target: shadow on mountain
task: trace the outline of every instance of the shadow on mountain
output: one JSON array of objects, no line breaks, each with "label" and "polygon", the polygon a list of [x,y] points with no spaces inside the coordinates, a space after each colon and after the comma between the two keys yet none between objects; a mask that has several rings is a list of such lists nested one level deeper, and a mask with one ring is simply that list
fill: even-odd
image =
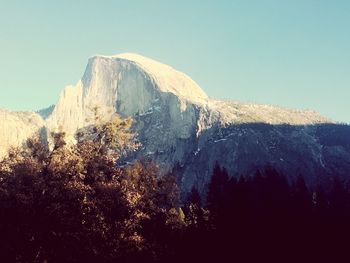
[{"label": "shadow on mountain", "polygon": [[[184,192],[189,192],[193,185],[203,194],[210,180],[210,173],[216,162],[225,167],[232,176],[237,177],[248,174],[252,175],[257,170],[269,165],[285,175],[291,183],[300,175],[304,175],[307,186],[314,188],[320,185],[327,188],[331,181],[332,176],[336,175],[344,180],[348,180],[350,168],[350,126],[343,124],[292,125],[274,125],[263,123],[247,123],[230,125],[225,127],[215,126],[202,132],[199,136],[193,135],[190,139],[179,142],[179,145],[187,145],[187,152],[183,160],[178,161],[174,168],[174,173],[179,174],[179,181]],[[154,160],[163,160],[163,155],[154,156]],[[178,154],[176,149],[174,153],[166,153],[174,156]]]}]

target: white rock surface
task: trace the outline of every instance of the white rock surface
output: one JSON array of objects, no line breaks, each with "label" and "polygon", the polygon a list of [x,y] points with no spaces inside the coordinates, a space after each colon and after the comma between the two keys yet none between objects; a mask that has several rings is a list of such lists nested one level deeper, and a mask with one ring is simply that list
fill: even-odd
[{"label": "white rock surface", "polygon": [[302,125],[322,123],[328,123],[333,122],[314,111],[306,110],[297,110],[289,109],[277,106],[258,104],[246,103],[230,101],[210,100],[208,104],[211,109],[220,113],[220,118],[222,122],[227,123],[252,123],[259,122],[273,124],[281,124]]},{"label": "white rock surface", "polygon": [[[180,137],[188,137],[191,131],[187,130],[197,126],[204,130],[209,123],[219,122],[223,124],[235,123],[260,122],[275,124],[298,124],[302,125],[326,122],[331,122],[315,112],[292,110],[267,105],[249,104],[209,99],[202,89],[188,76],[168,66],[136,54],[127,53],[113,56],[95,56],[90,59],[83,77],[75,86],[69,86],[64,89],[52,114],[48,119],[48,127],[52,130],[62,129],[71,133],[84,126],[92,119],[92,108],[98,105],[101,115],[108,116],[115,112],[125,116],[134,116],[138,114],[144,114],[155,107],[169,113],[169,123],[179,133]],[[204,119],[210,116],[210,120],[204,121],[208,123],[197,123],[198,119],[195,115],[195,108],[205,115]],[[199,120],[204,118],[200,115]]]},{"label": "white rock surface", "polygon": [[37,114],[33,112],[13,112],[6,110],[0,109],[0,158],[6,155],[8,149],[12,146],[16,147],[18,146],[22,146],[25,141],[30,137],[37,133],[45,124],[42,118]]}]

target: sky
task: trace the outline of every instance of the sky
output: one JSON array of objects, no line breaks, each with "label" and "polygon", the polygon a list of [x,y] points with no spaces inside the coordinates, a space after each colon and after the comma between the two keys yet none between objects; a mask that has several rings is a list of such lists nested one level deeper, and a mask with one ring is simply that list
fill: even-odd
[{"label": "sky", "polygon": [[38,0],[0,0],[0,107],[15,110],[36,110],[56,103],[60,92],[66,85],[74,84],[82,77],[88,58],[97,54],[109,55],[127,52],[134,52],[157,60],[184,72],[197,82],[208,95],[215,98],[277,105],[299,109],[311,109],[337,121],[350,123],[350,0],[211,0],[137,0],[62,0],[58,1]]}]

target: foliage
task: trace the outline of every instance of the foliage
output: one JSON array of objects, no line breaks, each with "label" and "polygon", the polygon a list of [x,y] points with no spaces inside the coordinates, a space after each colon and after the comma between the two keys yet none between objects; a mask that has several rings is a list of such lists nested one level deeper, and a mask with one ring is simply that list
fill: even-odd
[{"label": "foliage", "polygon": [[0,220],[0,251],[3,258],[9,261],[26,262],[63,262],[92,261],[107,262],[117,259],[144,257],[152,259],[155,255],[160,255],[164,245],[154,244],[158,238],[150,234],[157,228],[171,229],[179,225],[178,191],[175,180],[171,176],[159,178],[159,171],[155,164],[139,161],[124,169],[115,165],[116,160],[124,153],[137,147],[134,136],[130,131],[131,121],[114,116],[110,121],[101,123],[78,134],[78,142],[74,145],[68,145],[65,140],[65,133],[52,134],[53,146],[51,151],[35,138],[29,140],[25,149],[13,149],[7,158],[0,163],[0,209],[2,216]]}]

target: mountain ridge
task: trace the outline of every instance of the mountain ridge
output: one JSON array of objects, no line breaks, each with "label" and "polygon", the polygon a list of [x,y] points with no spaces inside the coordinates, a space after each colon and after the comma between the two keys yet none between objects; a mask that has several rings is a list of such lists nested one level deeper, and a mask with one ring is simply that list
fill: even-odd
[{"label": "mountain ridge", "polygon": [[[77,130],[86,126],[90,123],[94,107],[98,105],[101,116],[107,118],[116,112],[123,117],[132,117],[135,121],[135,129],[143,146],[138,152],[129,157],[129,161],[135,158],[145,157],[155,160],[161,167],[164,172],[177,171],[181,188],[188,191],[192,185],[198,184],[198,188],[203,190],[210,177],[211,169],[216,161],[221,160],[229,169],[232,174],[244,174],[249,172],[252,166],[276,163],[282,163],[279,168],[289,174],[298,172],[292,164],[284,161],[290,159],[296,161],[304,155],[309,156],[309,160],[299,172],[313,171],[310,177],[315,177],[320,168],[324,173],[329,172],[323,159],[323,146],[319,143],[316,135],[317,125],[335,123],[314,111],[296,110],[277,106],[212,99],[187,75],[159,62],[131,53],[109,56],[95,56],[90,58],[82,78],[77,84],[65,87],[55,105],[39,112],[43,117],[35,113],[35,126],[28,122],[28,136],[44,128],[48,132],[61,130],[66,131],[70,140],[74,140],[74,135]],[[19,145],[24,142],[24,136],[11,126],[13,131],[0,134],[0,138],[18,135],[18,141],[14,145]],[[282,144],[280,151],[277,151],[267,145]],[[0,124],[0,130],[6,130],[6,124]],[[4,144],[2,148],[3,152],[11,146]],[[350,152],[347,147],[344,152]],[[334,155],[339,153],[338,148]]]}]

